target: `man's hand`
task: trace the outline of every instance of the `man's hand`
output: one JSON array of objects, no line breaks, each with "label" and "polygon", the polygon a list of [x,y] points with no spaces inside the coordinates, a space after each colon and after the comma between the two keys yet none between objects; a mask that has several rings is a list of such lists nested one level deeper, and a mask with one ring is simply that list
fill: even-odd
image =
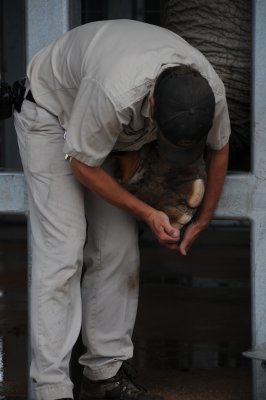
[{"label": "man's hand", "polygon": [[180,233],[178,229],[176,229],[170,224],[168,216],[163,212],[157,210],[153,210],[153,211],[149,216],[146,221],[149,226],[155,235],[159,243],[164,246],[171,250],[178,250],[178,246],[177,242],[178,242],[180,237]]},{"label": "man's hand", "polygon": [[213,213],[220,197],[222,190],[227,170],[228,156],[229,147],[227,143],[221,150],[209,150],[207,173],[208,178],[205,193],[201,207],[197,216],[197,220],[188,225],[183,238],[179,246],[179,250],[180,254],[185,256],[192,245],[199,236],[208,226],[212,218]]},{"label": "man's hand", "polygon": [[181,255],[186,256],[188,251],[192,245],[200,235],[205,228],[204,228],[196,221],[192,221],[188,226],[185,231],[184,237],[179,245],[179,251]]}]

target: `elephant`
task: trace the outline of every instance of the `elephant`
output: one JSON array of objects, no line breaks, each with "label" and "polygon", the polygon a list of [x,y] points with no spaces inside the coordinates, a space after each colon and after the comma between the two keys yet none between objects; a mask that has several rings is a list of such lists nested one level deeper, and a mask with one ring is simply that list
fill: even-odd
[{"label": "elephant", "polygon": [[205,55],[224,82],[226,90],[231,126],[229,169],[234,170],[250,170],[250,85],[251,55],[251,1],[245,0],[222,0],[218,1],[208,0],[163,0],[161,4],[161,14],[162,26],[171,30],[181,36]]},{"label": "elephant", "polygon": [[196,162],[181,169],[168,161],[159,154],[156,142],[152,142],[143,146],[139,151],[116,153],[115,158],[115,174],[117,179],[124,188],[143,201],[157,209],[163,211],[168,215],[170,222],[173,226],[181,231],[192,219],[195,215],[202,201],[205,192],[206,176],[206,168],[203,156]]},{"label": "elephant", "polygon": [[[162,25],[178,34],[203,53],[210,62],[225,84],[232,131],[230,140],[229,170],[248,170],[250,166],[250,71],[251,5],[247,0],[222,0],[218,3],[211,0],[167,0],[161,2]],[[120,157],[120,166],[123,170],[123,176],[122,183],[128,190],[147,203],[165,212],[169,217],[172,224],[180,229],[193,218],[202,200],[206,179],[205,165],[203,161],[193,166],[190,170],[180,172],[159,157],[154,146],[150,145],[144,148],[140,154],[133,154]],[[190,199],[197,199],[195,204],[190,203]],[[141,159],[141,168],[138,166]],[[133,167],[134,174],[130,172]]]}]

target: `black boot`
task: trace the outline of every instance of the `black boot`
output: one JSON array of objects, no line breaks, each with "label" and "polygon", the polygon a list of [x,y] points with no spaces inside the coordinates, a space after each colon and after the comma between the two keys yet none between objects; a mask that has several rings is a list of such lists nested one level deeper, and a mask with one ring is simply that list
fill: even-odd
[{"label": "black boot", "polygon": [[111,378],[104,380],[98,381],[94,381],[90,380],[84,376],[83,377],[79,399],[80,400],[141,400],[163,400],[163,397],[155,394],[147,393],[146,389],[142,387],[136,383],[135,378],[132,367],[125,361],[115,376]]}]

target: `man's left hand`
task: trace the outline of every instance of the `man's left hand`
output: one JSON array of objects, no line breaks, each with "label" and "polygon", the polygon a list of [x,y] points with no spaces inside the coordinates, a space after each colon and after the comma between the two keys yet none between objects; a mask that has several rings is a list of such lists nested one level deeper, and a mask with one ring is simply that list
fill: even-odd
[{"label": "man's left hand", "polygon": [[188,251],[192,245],[200,235],[205,228],[201,226],[199,222],[195,220],[191,223],[188,226],[185,231],[184,236],[180,244],[179,245],[179,251],[181,255],[186,256]]}]

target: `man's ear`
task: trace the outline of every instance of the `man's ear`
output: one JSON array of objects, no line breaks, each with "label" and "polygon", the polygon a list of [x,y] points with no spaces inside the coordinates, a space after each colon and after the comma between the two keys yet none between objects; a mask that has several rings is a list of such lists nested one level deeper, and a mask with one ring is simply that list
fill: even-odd
[{"label": "man's ear", "polygon": [[154,96],[150,96],[149,98],[149,102],[151,111],[151,115],[152,115],[154,114],[155,100]]}]

